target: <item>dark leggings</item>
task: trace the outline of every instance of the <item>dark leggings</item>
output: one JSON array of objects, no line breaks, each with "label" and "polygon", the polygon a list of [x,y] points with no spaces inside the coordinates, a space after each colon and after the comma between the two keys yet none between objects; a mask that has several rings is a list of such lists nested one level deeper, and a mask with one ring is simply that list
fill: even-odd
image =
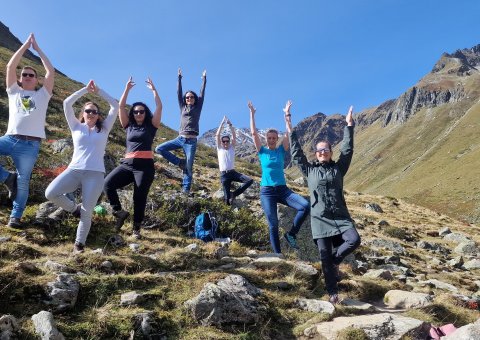
[{"label": "dark leggings", "polygon": [[[339,265],[345,257],[354,251],[361,243],[360,237],[355,228],[350,228],[341,234],[330,237],[320,238],[314,240],[319,250],[322,263],[322,269],[325,280],[326,288],[329,295],[337,294],[338,292],[336,272],[334,266]],[[335,252],[332,248],[337,247]]]},{"label": "dark leggings", "polygon": [[133,200],[134,212],[133,223],[140,223],[144,220],[147,197],[149,189],[153,181],[155,172],[153,159],[126,159],[118,166],[105,178],[104,191],[114,211],[118,211],[122,209],[117,190],[124,187],[130,183],[134,183]]}]

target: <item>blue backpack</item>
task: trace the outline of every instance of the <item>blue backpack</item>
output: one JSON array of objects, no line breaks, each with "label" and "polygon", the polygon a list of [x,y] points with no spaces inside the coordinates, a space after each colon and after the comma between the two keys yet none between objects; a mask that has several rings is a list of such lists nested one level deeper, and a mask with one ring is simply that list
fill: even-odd
[{"label": "blue backpack", "polygon": [[216,237],[218,226],[216,219],[212,213],[208,211],[200,213],[196,218],[194,230],[195,238],[199,239],[205,242],[213,241]]}]

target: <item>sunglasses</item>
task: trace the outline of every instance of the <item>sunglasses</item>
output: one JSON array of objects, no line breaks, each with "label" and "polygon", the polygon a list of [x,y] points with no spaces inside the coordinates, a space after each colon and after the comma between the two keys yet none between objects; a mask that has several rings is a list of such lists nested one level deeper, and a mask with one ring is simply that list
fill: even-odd
[{"label": "sunglasses", "polygon": [[35,74],[33,73],[22,73],[22,75],[21,73],[22,77],[27,77],[34,78],[35,76]]},{"label": "sunglasses", "polygon": [[145,110],[141,109],[143,110],[133,110],[133,114],[138,115],[140,115],[145,114]]},{"label": "sunglasses", "polygon": [[324,148],[323,148],[316,149],[316,152],[321,153],[329,153],[331,152],[330,149]]},{"label": "sunglasses", "polygon": [[88,114],[97,115],[98,113],[98,111],[94,109],[85,109],[84,112]]},{"label": "sunglasses", "polygon": [[227,140],[222,140],[222,143],[228,143],[231,141]]},{"label": "sunglasses", "polygon": [[187,96],[184,98],[189,99],[193,99],[196,97],[192,96]]}]

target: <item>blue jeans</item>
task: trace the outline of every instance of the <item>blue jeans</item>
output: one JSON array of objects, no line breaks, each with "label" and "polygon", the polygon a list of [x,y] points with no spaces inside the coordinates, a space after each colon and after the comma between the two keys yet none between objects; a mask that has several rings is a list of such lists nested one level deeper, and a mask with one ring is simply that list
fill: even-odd
[{"label": "blue jeans", "polygon": [[189,192],[191,187],[192,180],[193,174],[193,166],[194,160],[197,144],[197,138],[186,138],[178,135],[178,137],[170,141],[163,143],[156,147],[155,152],[160,154],[171,163],[178,166],[182,160],[169,151],[182,148],[184,152],[186,160],[186,167],[184,171],[182,186],[184,192]]},{"label": "blue jeans", "polygon": [[319,250],[322,263],[322,271],[325,279],[326,289],[329,295],[337,294],[338,292],[336,273],[334,266],[339,265],[347,255],[351,253],[360,245],[361,241],[360,237],[355,228],[351,228],[340,234],[330,237],[320,238],[314,240]]},{"label": "blue jeans", "polygon": [[221,174],[221,181],[224,192],[224,200],[227,205],[229,205],[229,200],[231,196],[231,192],[230,191],[232,182],[239,182],[243,184],[232,193],[236,197],[240,195],[253,183],[253,179],[249,177],[234,170],[229,171]]},{"label": "blue jeans", "polygon": [[292,228],[288,233],[295,237],[308,214],[310,210],[309,202],[306,199],[290,190],[285,184],[280,186],[262,186],[260,192],[261,204],[267,219],[269,227],[271,245],[275,253],[281,253],[280,243],[278,229],[277,203],[281,203],[297,210],[297,213],[294,219]]},{"label": "blue jeans", "polygon": [[[40,146],[40,141],[29,141],[18,139],[9,135],[0,137],[0,155],[10,156],[12,159],[16,168],[17,176],[17,193],[13,203],[13,208],[10,217],[21,218],[24,212],[29,193],[29,182],[34,165],[38,157]],[[10,172],[6,171],[0,164],[0,182],[4,183]]]}]

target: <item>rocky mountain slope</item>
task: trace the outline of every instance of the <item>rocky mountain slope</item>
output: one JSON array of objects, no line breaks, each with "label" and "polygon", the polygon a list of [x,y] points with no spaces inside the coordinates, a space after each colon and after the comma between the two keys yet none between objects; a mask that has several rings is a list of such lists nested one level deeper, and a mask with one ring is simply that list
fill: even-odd
[{"label": "rocky mountain slope", "polygon": [[[7,339],[143,339],[424,339],[431,325],[453,323],[460,328],[455,339],[467,339],[479,333],[480,272],[479,227],[392,197],[347,192],[346,200],[362,238],[362,247],[341,266],[343,274],[340,286],[343,303],[335,306],[328,303],[316,249],[312,241],[308,221],[302,228],[299,237],[300,252],[294,252],[282,242],[283,257],[269,254],[268,230],[259,204],[258,167],[238,159],[239,170],[255,178],[256,182],[230,207],[222,203],[215,152],[210,147],[198,147],[194,171],[193,199],[179,195],[182,172],[161,158],[156,158],[156,176],[149,195],[143,238],[138,241],[131,237],[131,221],[117,234],[114,230],[114,219],[109,213],[95,215],[84,255],[72,256],[71,252],[78,219],[66,214],[57,222],[47,216],[57,208],[44,200],[43,194],[47,185],[70,160],[72,149],[61,106],[63,99],[82,85],[58,74],[49,110],[47,124],[48,140],[42,143],[41,153],[32,178],[30,203],[24,215],[25,228],[17,229],[6,227],[10,206],[4,190],[0,190],[0,337]],[[213,211],[219,221],[221,241],[205,243],[189,237],[195,216],[205,210]],[[125,135],[117,124],[109,139],[106,162],[108,172],[123,154]],[[7,118],[5,88],[0,88],[0,130],[4,131]],[[0,46],[0,86],[4,86],[5,64],[13,52]],[[279,211],[282,231],[290,226],[294,215],[290,208],[281,207]],[[156,143],[174,137],[175,131],[163,126],[157,134]],[[124,208],[131,210],[132,187],[120,192]],[[306,188],[290,180],[289,187],[306,196]],[[102,199],[100,203],[109,211],[108,206]]]}]

